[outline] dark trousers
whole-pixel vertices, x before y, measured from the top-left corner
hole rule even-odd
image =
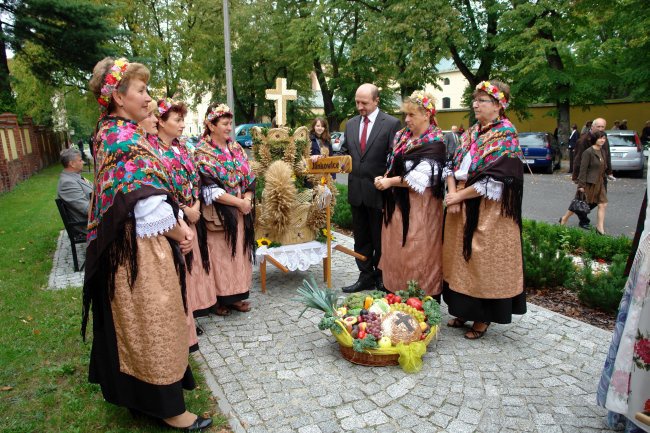
[[[381,276],[380,272],[377,268],[381,255],[381,239],[382,217],[382,210],[368,207],[362,205],[360,206],[351,206],[354,243],[354,250],[359,253],[365,256],[368,260],[363,261],[356,259],[357,266],[360,271],[359,280],[364,282]]]
[[[573,173],[574,157],[574,150],[573,148],[569,148],[569,165],[570,165],[568,173]]]

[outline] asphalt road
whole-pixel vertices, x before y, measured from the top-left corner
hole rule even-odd
[[[558,219],[563,215],[576,192],[576,186],[566,172],[568,168],[568,161],[563,161],[563,168],[552,175],[537,173],[526,173],[525,178],[523,209],[524,218],[553,223],[557,223]],[[605,220],[605,231],[612,235],[624,235],[633,238],[646,184],[646,178],[634,179],[625,174],[615,173],[617,180],[608,184],[608,198],[609,202]],[[337,174],[337,183],[347,184],[347,175]],[[573,216],[569,221],[568,225],[577,227],[578,223],[577,217]],[[596,221],[596,209],[589,214],[593,225]]]

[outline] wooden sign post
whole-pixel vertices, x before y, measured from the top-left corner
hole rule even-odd
[[[319,174],[350,173],[352,170],[352,160],[350,155],[343,156],[324,157],[314,161],[308,160],[307,172],[311,174]],[[328,288],[331,288],[331,200],[326,205],[327,257],[323,259],[324,280],[326,281]],[[352,256],[361,260],[366,260],[366,257],[338,244],[335,249]]]

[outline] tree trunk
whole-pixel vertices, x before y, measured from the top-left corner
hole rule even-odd
[[[0,113],[5,112],[15,112],[16,106],[16,102],[11,89],[8,64],[6,53],[6,48],[4,31],[2,27],[2,23],[0,21]]]
[[[316,75],[318,81],[321,89],[322,96],[324,107],[325,116],[328,122],[330,131],[338,131],[340,125],[340,121],[336,115],[333,100],[334,94],[329,88],[320,60],[316,57],[313,62]]]

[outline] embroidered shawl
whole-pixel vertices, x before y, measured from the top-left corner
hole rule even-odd
[[[394,141],[393,148],[388,158],[388,169],[386,173],[387,177],[399,176],[402,180],[422,162],[430,164],[432,173],[431,184],[431,190],[434,196],[441,199],[443,195],[442,171],[446,158],[446,147],[443,140],[442,130],[432,123],[421,136],[413,139],[413,133],[407,127],[397,132]],[[386,226],[390,223],[396,204],[402,213],[402,246],[406,245],[406,240],[409,228],[410,201],[409,194],[409,188],[399,187],[393,187],[383,192],[384,204],[384,222]],[[406,168],[406,161],[411,161],[410,169]],[[433,174],[437,168],[437,174]]]
[[[185,145],[180,143],[178,139],[174,139],[171,145],[166,150],[164,144],[160,142],[158,144],[162,157],[163,161],[170,176],[171,183],[174,190],[174,194],[179,203],[190,207],[198,198],[199,188],[198,190],[199,177],[193,162],[193,159]]]
[[[479,182],[487,182],[491,178],[504,184],[501,201],[501,215],[513,219],[519,226],[521,231],[521,209],[523,194],[523,154],[520,148],[515,127],[507,118],[501,118],[482,128],[478,122],[461,136],[461,142],[454,155],[452,165],[454,171],[458,169],[467,154],[471,155],[471,164],[468,172],[467,187]],[[470,260],[471,254],[473,233],[477,228],[482,197],[478,197],[464,201],[466,220],[464,228],[463,254],[466,261]]]
[[[243,193],[249,189],[253,184],[255,180],[255,176],[251,169],[245,152],[238,143],[228,140],[227,145],[228,151],[224,151],[211,140],[209,136],[203,136],[199,142],[194,156],[196,165],[199,170],[205,174],[215,179],[219,179],[222,186],[228,193],[235,196],[239,193]]]
[[[88,228],[88,241],[83,300],[82,335],[85,331],[91,301],[101,299],[98,292],[107,289],[111,298],[114,290],[114,279],[118,266],[126,264],[130,282],[132,286],[137,278],[137,247],[135,229],[134,207],[139,200],[155,195],[166,195],[168,201],[177,215],[178,206],[172,195],[172,187],[168,174],[157,150],[152,147],[140,125],[130,120],[106,115],[99,123],[95,141],[101,163],[96,169],[92,207]],[[181,280],[181,286],[184,290],[184,273],[183,258],[177,243],[170,240],[174,254],[174,261]],[[130,221],[132,230],[125,230]]]
[[[223,152],[209,137],[203,137],[197,145],[194,155],[194,162],[200,178],[201,187],[217,186],[232,195],[237,196],[240,192],[242,196],[246,191],[255,191],[255,176],[250,168],[246,154],[238,144],[228,141],[228,148],[230,153]],[[219,217],[224,229],[226,240],[231,248],[231,256],[236,256],[239,210],[232,206],[226,205],[214,200],[212,203]],[[255,210],[253,205],[253,210],[247,215],[243,215],[244,227],[244,252],[249,255],[249,261],[254,262],[254,245],[255,241],[254,232]],[[201,249],[207,249],[206,243],[207,239],[199,232],[199,245]],[[205,206],[204,195],[199,193],[199,198]],[[200,225],[205,227],[205,222],[202,216]]]

